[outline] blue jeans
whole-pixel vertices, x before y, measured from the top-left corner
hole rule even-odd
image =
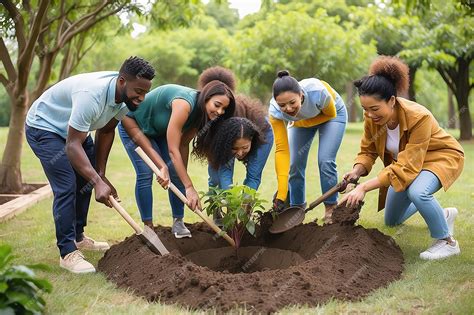
[[[422,170],[412,183],[408,187],[404,192],[397,192],[390,186],[388,191],[385,208],[385,224],[389,226],[399,225],[405,221],[415,213],[419,211],[421,215],[427,224],[432,238],[439,239],[443,239],[449,237],[449,232],[444,210],[436,199],[433,194],[439,190],[442,186],[436,175],[431,172],[426,170]]]
[[[135,170],[136,174],[135,196],[140,213],[142,221],[152,220],[153,201],[152,186],[154,175],[153,171],[148,166],[135,151],[136,145],[126,132],[121,123],[119,123],[118,126],[119,135]],[[168,166],[171,182],[185,195],[185,188],[176,172],[170,157],[169,154],[166,135],[155,138],[149,138],[154,150],[158,153]],[[184,203],[170,190],[168,190],[169,200],[171,205],[173,218],[183,218],[184,214]]]
[[[290,152],[290,164],[289,185],[290,205],[293,206],[305,204],[305,174],[308,157],[312,142],[317,131],[319,131],[318,164],[320,175],[320,182],[323,194],[338,183],[338,174],[336,168],[336,156],[344,134],[347,122],[347,114],[345,106],[341,106],[337,112],[337,117],[329,121],[322,124],[307,128],[289,127],[288,132]],[[336,204],[338,195],[336,193],[324,202],[327,205],[331,205]]]
[[[265,135],[266,143],[260,145],[257,150],[253,151],[248,158],[246,169],[246,177],[243,184],[253,189],[257,190],[261,182],[262,173],[272,147],[274,140],[273,131],[270,126]],[[235,158],[232,158],[229,162],[222,166],[217,170],[208,165],[209,182],[208,182],[210,187],[214,187],[216,186],[222,189],[228,189],[233,183],[233,177]]]
[[[52,132],[39,129],[25,125],[27,141],[35,154],[39,159],[53,191],[53,216],[55,225],[57,244],[62,257],[76,250],[75,241],[81,241],[83,237],[84,228],[87,222],[87,217],[93,185],[90,184],[73,169],[66,154],[65,147],[66,140],[57,134]],[[82,146],[92,166],[95,166],[94,144],[90,134],[85,140]]]

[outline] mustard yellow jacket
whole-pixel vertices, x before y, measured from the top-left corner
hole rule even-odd
[[[400,139],[398,159],[394,161],[391,153],[386,151],[387,126],[376,125],[371,119],[364,117],[364,132],[360,147],[360,151],[355,160],[355,164],[362,164],[367,172],[363,177],[369,173],[378,156],[383,162],[385,167],[377,176],[383,186],[379,192],[379,198],[378,211],[384,208],[388,187],[392,186],[396,192],[404,191],[413,181],[422,170],[429,170],[437,176],[446,191],[460,175],[464,164],[464,152],[462,147],[454,138],[441,128],[431,112],[423,106],[403,98],[398,97],[396,101],[396,108],[398,112],[400,131]]]

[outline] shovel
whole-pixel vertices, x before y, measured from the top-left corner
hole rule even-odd
[[[233,239],[226,233],[222,230],[211,220],[198,209],[194,210],[188,207],[192,211],[198,215],[203,221],[215,231],[218,235],[223,237],[231,246],[235,247],[235,243]],[[143,150],[139,146],[135,150],[137,153],[144,161],[153,171],[156,175],[161,177],[161,173],[157,166],[153,162]],[[188,200],[176,186],[170,181],[169,188],[183,203],[187,205]]]
[[[307,209],[304,209],[301,207],[296,206],[287,208],[280,213],[269,229],[269,232],[273,234],[283,233],[298,225],[304,221],[305,215],[307,212],[313,209],[317,206],[335,193],[338,192],[344,191],[347,186],[349,182],[343,180],[320,197],[312,203],[311,203]]]
[[[113,207],[126,221],[135,231],[139,237],[154,253],[164,255],[169,253],[169,252],[161,241],[156,233],[149,227],[145,225],[142,231],[140,227],[126,211],[111,195],[109,199]]]

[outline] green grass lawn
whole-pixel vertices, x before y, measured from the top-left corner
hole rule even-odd
[[[436,195],[442,206],[455,206],[460,210],[455,229],[455,235],[460,243],[462,255],[442,261],[430,262],[421,261],[418,256],[431,242],[427,226],[418,213],[403,225],[395,228],[384,227],[383,212],[376,212],[377,192],[372,192],[367,195],[359,224],[369,228],[376,228],[393,237],[400,246],[405,256],[406,264],[402,279],[374,292],[359,302],[354,303],[333,301],[315,308],[286,308],[283,313],[313,314],[318,313],[437,313],[470,314],[474,313],[474,250],[472,246],[472,229],[474,225],[474,172],[471,161],[474,157],[474,143],[463,143],[466,153],[466,162],[463,174],[448,192],[441,191]],[[55,244],[54,227],[52,215],[52,198],[41,202],[12,220],[0,224],[0,243],[11,244],[16,255],[15,264],[43,263],[51,266],[51,271],[38,273],[53,284],[53,292],[45,296],[47,303],[47,312],[53,314],[129,314],[192,313],[179,306],[151,304],[127,291],[117,288],[100,273],[85,275],[74,275],[63,270],[58,265],[59,255]],[[135,219],[140,220],[134,194],[135,172],[117,135],[108,163],[107,175],[117,189],[122,200],[122,204]],[[98,240],[106,240],[112,244],[117,243],[132,234],[132,230],[115,211],[93,201],[90,208],[87,234]],[[362,128],[360,124],[354,124],[349,126],[337,159],[340,175],[350,169],[359,145]],[[22,159],[23,178],[25,182],[46,181],[45,176],[38,160],[25,142]],[[171,225],[171,212],[166,194],[157,183],[154,188],[155,224]],[[312,147],[307,172],[307,201],[311,202],[321,194],[316,160],[317,144]],[[270,201],[276,187],[272,154],[265,169],[260,191],[263,198]],[[189,168],[191,176],[197,190],[207,190],[206,166],[192,161]],[[320,205],[306,217],[308,221],[323,215],[323,206]],[[241,183],[243,179],[244,167],[238,163],[235,180]],[[87,253],[87,257],[95,266],[102,255],[98,253]],[[185,221],[196,222],[201,218],[186,210]],[[0,130],[1,151],[6,141],[7,128]],[[372,174],[381,169],[380,160]]]

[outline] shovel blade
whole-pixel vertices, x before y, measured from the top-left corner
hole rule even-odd
[[[149,227],[145,225],[141,234],[138,235],[142,238],[142,239],[152,251],[158,254],[164,255],[169,253],[169,252],[161,241],[156,233]]]
[[[305,215],[305,210],[300,207],[291,207],[286,210],[278,215],[276,219],[273,223],[271,227],[269,228],[269,232],[273,234],[277,234],[282,233],[300,224],[304,221]]]

